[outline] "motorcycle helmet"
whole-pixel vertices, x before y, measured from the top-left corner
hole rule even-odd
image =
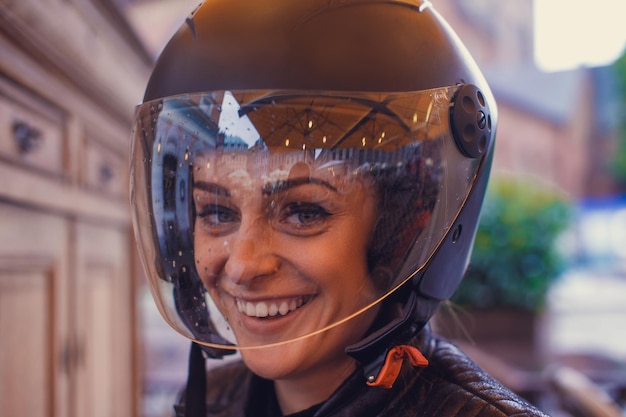
[[[133,222],[140,253],[154,299],[165,320],[180,333],[204,347],[206,353],[216,358],[236,350],[255,349],[300,340],[347,322],[390,301],[402,306],[401,314],[388,321],[378,322],[360,342],[345,347],[347,352],[364,364],[373,363],[389,346],[418,332],[427,322],[441,301],[450,298],[467,268],[493,153],[497,118],[495,102],[485,80],[458,37],[427,0],[329,0],[291,1],[271,0],[207,0],[193,12],[163,50],[150,77],[142,104],[137,107],[132,141],[131,190]],[[367,235],[358,259],[371,286],[345,298],[345,307],[331,320],[284,331],[267,331],[296,311],[318,301],[314,290],[299,297],[263,302],[242,300],[233,295],[229,306],[217,295],[227,259],[235,250],[235,236],[256,227],[259,234],[246,242],[248,253],[289,248],[289,255],[271,254],[278,259],[264,275],[280,274],[280,280],[289,280],[285,265],[293,258],[316,258],[303,242],[320,238],[331,228],[324,225],[332,209],[324,208],[330,194],[349,201],[356,189],[371,192],[375,199],[373,220],[360,225]],[[237,333],[237,314],[263,322],[263,337],[249,338]],[[247,197],[258,207],[255,225],[245,224],[242,212]],[[341,253],[346,243],[326,242],[326,248]]]

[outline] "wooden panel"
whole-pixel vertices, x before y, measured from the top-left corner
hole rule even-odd
[[[77,225],[76,233],[77,289],[81,295],[77,301],[77,333],[83,353],[82,365],[77,374],[76,397],[76,415],[87,417],[100,417],[133,415],[133,371],[132,362],[133,342],[132,338],[133,330],[131,302],[132,292],[132,283],[130,278],[130,260],[127,230],[123,229],[118,230],[82,223]]]
[[[4,138],[0,143],[0,155],[14,162],[47,174],[64,175],[64,120],[63,113],[59,110],[26,92],[11,85],[5,80],[0,77],[0,137]]]
[[[18,47],[25,49],[41,63],[44,70],[51,74],[62,72],[89,97],[89,101],[98,103],[99,107],[107,110],[107,114],[100,114],[97,119],[102,119],[114,114],[129,122],[138,98],[142,96],[151,64],[142,48],[138,47],[136,40],[124,33],[118,25],[123,19],[106,19],[98,10],[101,5],[112,1],[10,0],[0,0],[0,25],[5,33],[14,38]],[[38,85],[32,77],[34,69],[22,67],[22,62],[14,62],[15,54],[0,41],[0,66],[7,62],[7,70],[13,78],[24,84],[51,91],[57,86],[43,83]],[[64,91],[50,99],[62,103],[76,98]],[[123,143],[127,138],[112,138]],[[86,103],[84,95],[79,101]],[[8,54],[8,59],[2,59]]]
[[[53,309],[52,290],[54,273],[50,263],[31,259],[27,262],[10,259],[0,258],[0,344],[0,381],[3,381],[0,393],[0,416],[15,416],[20,415],[36,417],[52,416],[53,386],[50,382],[53,375],[53,360],[51,346],[53,346],[52,332],[55,315]]]
[[[70,391],[70,373],[75,361],[74,351],[69,325],[69,312],[68,229],[68,222],[63,218],[22,207],[0,203],[0,362],[0,378],[2,382],[0,415],[67,416]],[[9,394],[5,389],[4,381],[11,381]]]
[[[123,154],[115,152],[97,141],[88,139],[85,144],[85,154],[81,161],[84,174],[84,186],[88,189],[102,193],[122,199],[126,199],[128,195],[128,153]]]
[[[82,323],[86,332],[81,342],[84,368],[80,370],[80,382],[77,386],[77,414],[81,416],[100,417],[106,417],[116,415],[114,411],[114,380],[113,376],[116,356],[114,350],[116,334],[112,320],[112,309],[114,305],[114,291],[112,284],[113,271],[106,267],[88,266],[84,271],[88,273],[89,277],[82,289],[83,308],[81,312]]]
[[[106,198],[95,193],[78,192],[76,188],[60,182],[46,180],[40,175],[22,170],[8,164],[0,164],[0,199],[7,199],[25,204],[46,208],[51,211],[67,213],[67,215],[94,218],[104,222],[113,222],[119,224],[130,224],[128,202],[124,200]]]
[[[143,90],[151,64],[110,0],[99,1],[21,0],[0,0],[0,262],[0,416],[69,417],[138,416],[138,406],[135,340],[135,322],[130,223],[128,204],[128,149],[133,110]]]

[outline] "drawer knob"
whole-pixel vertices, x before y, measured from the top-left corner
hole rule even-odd
[[[40,145],[43,139],[40,130],[31,126],[27,123],[22,121],[15,121],[13,124],[13,135],[19,150],[20,154],[26,154],[35,151]]]
[[[99,171],[99,177],[101,184],[106,184],[110,182],[113,178],[114,177],[114,173],[113,168],[109,165],[105,163],[100,166]]]

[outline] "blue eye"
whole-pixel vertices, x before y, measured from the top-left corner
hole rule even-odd
[[[208,230],[213,234],[221,234],[229,231],[238,225],[241,219],[240,213],[236,210],[220,205],[205,205],[197,214],[197,218],[201,221],[202,227]]]
[[[294,232],[298,233],[305,232],[309,232],[314,233],[321,230],[326,223],[326,220],[332,215],[327,210],[318,204],[308,203],[292,203],[284,207],[280,215],[280,225],[288,232]]]

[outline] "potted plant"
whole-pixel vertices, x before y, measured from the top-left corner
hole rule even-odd
[[[557,248],[557,240],[568,227],[571,217],[570,204],[561,192],[535,179],[502,175],[493,178],[487,190],[469,269],[450,303],[439,312],[435,322],[435,328],[446,336],[454,338],[461,336],[476,345],[494,349],[514,361],[527,354],[529,349],[535,350],[539,333],[536,326],[546,303],[549,289],[561,273],[565,265],[564,258]]]

